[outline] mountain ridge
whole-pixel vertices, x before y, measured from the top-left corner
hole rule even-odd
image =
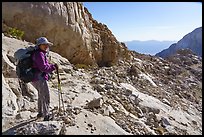
[[[175,54],[178,49],[184,49],[188,48],[190,49],[199,56],[203,57],[202,56],[202,27],[200,27],[193,30],[193,31],[187,34],[180,40],[178,42],[171,45],[170,46],[169,48],[165,49],[162,51],[157,53],[155,56],[159,56],[165,58],[174,54]]]

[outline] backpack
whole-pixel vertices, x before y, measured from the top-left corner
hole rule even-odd
[[[22,48],[17,50],[14,54],[14,58],[17,60],[16,71],[17,77],[25,83],[31,82],[34,78],[34,77],[36,70],[35,68],[32,68],[33,62],[32,57],[33,53],[37,50],[37,47],[35,46],[31,46],[27,48]]]

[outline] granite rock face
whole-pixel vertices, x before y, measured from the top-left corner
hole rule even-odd
[[[130,58],[131,56],[128,52],[127,47],[122,43],[118,42],[112,33],[107,27],[107,26],[94,20],[89,12],[83,5],[83,3],[77,2],[20,2],[22,3],[14,2],[3,2],[2,5],[2,11],[3,23],[9,26],[17,28],[25,32],[24,39],[34,43],[37,38],[41,36],[46,36],[54,45],[51,49],[69,60],[71,63],[76,64],[97,65],[102,66],[109,66],[115,64],[121,58]]]

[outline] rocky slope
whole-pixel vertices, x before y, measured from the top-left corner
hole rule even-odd
[[[198,27],[200,28],[197,28],[190,33],[189,33],[186,35],[180,40],[176,43],[172,44],[169,48],[162,51],[156,54],[156,56],[162,57],[165,58],[174,54],[175,54],[177,50],[182,49],[186,49],[188,48],[192,50],[197,56],[201,56],[202,58],[202,27]]]
[[[202,63],[200,58],[187,52],[185,55],[192,59],[191,63],[175,63],[171,60],[167,60],[149,55],[144,55],[134,52],[130,52],[134,58],[127,61],[119,60],[118,64],[111,67],[104,67],[88,69],[78,69],[65,58],[54,52],[50,52],[50,58],[51,62],[59,64],[60,73],[60,77],[62,81],[62,89],[65,107],[66,110],[64,114],[58,112],[58,103],[57,78],[55,73],[49,83],[51,98],[51,104],[50,108],[54,117],[54,121],[45,122],[27,121],[37,115],[37,91],[33,88],[31,84],[25,85],[19,83],[15,73],[15,67],[13,55],[14,51],[21,47],[26,47],[33,44],[28,42],[6,37],[2,33],[2,134],[50,134],[63,134],[67,135],[74,134],[80,135],[81,134],[101,134],[107,135],[110,134],[159,135],[170,135],[168,134],[185,135],[202,134],[202,74]],[[187,67],[193,68],[198,71],[193,71]],[[180,55],[185,53],[178,53]]]
[[[107,26],[94,20],[91,15],[88,11],[83,5],[83,3],[77,2],[16,2],[2,2],[2,22],[8,26],[17,28],[25,32],[24,39],[34,43],[37,38],[41,36],[46,36],[50,41],[54,43],[52,50],[58,53],[69,60],[72,64],[83,64],[97,66],[109,66],[117,63],[120,58],[127,59],[131,57],[128,51],[126,46],[122,43],[118,42],[112,33],[107,27]]]
[[[202,81],[202,64],[199,63],[202,62],[202,57],[197,56],[192,50],[188,49],[179,49],[181,50],[177,50],[176,54],[173,54],[173,55],[166,58],[169,61],[175,64],[179,65],[183,67],[191,72],[191,74],[193,74],[197,80]]]

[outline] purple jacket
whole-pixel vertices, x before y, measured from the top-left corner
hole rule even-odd
[[[44,51],[40,49],[38,49],[32,56],[33,64],[33,68],[37,68],[37,70],[35,74],[35,78],[32,80],[35,81],[39,80],[39,78],[43,71],[44,73],[42,77],[46,80],[48,80],[49,76],[48,78],[48,73],[50,73],[54,70],[56,69],[54,65],[55,64],[49,64],[47,58],[45,57],[46,55],[46,51]]]

